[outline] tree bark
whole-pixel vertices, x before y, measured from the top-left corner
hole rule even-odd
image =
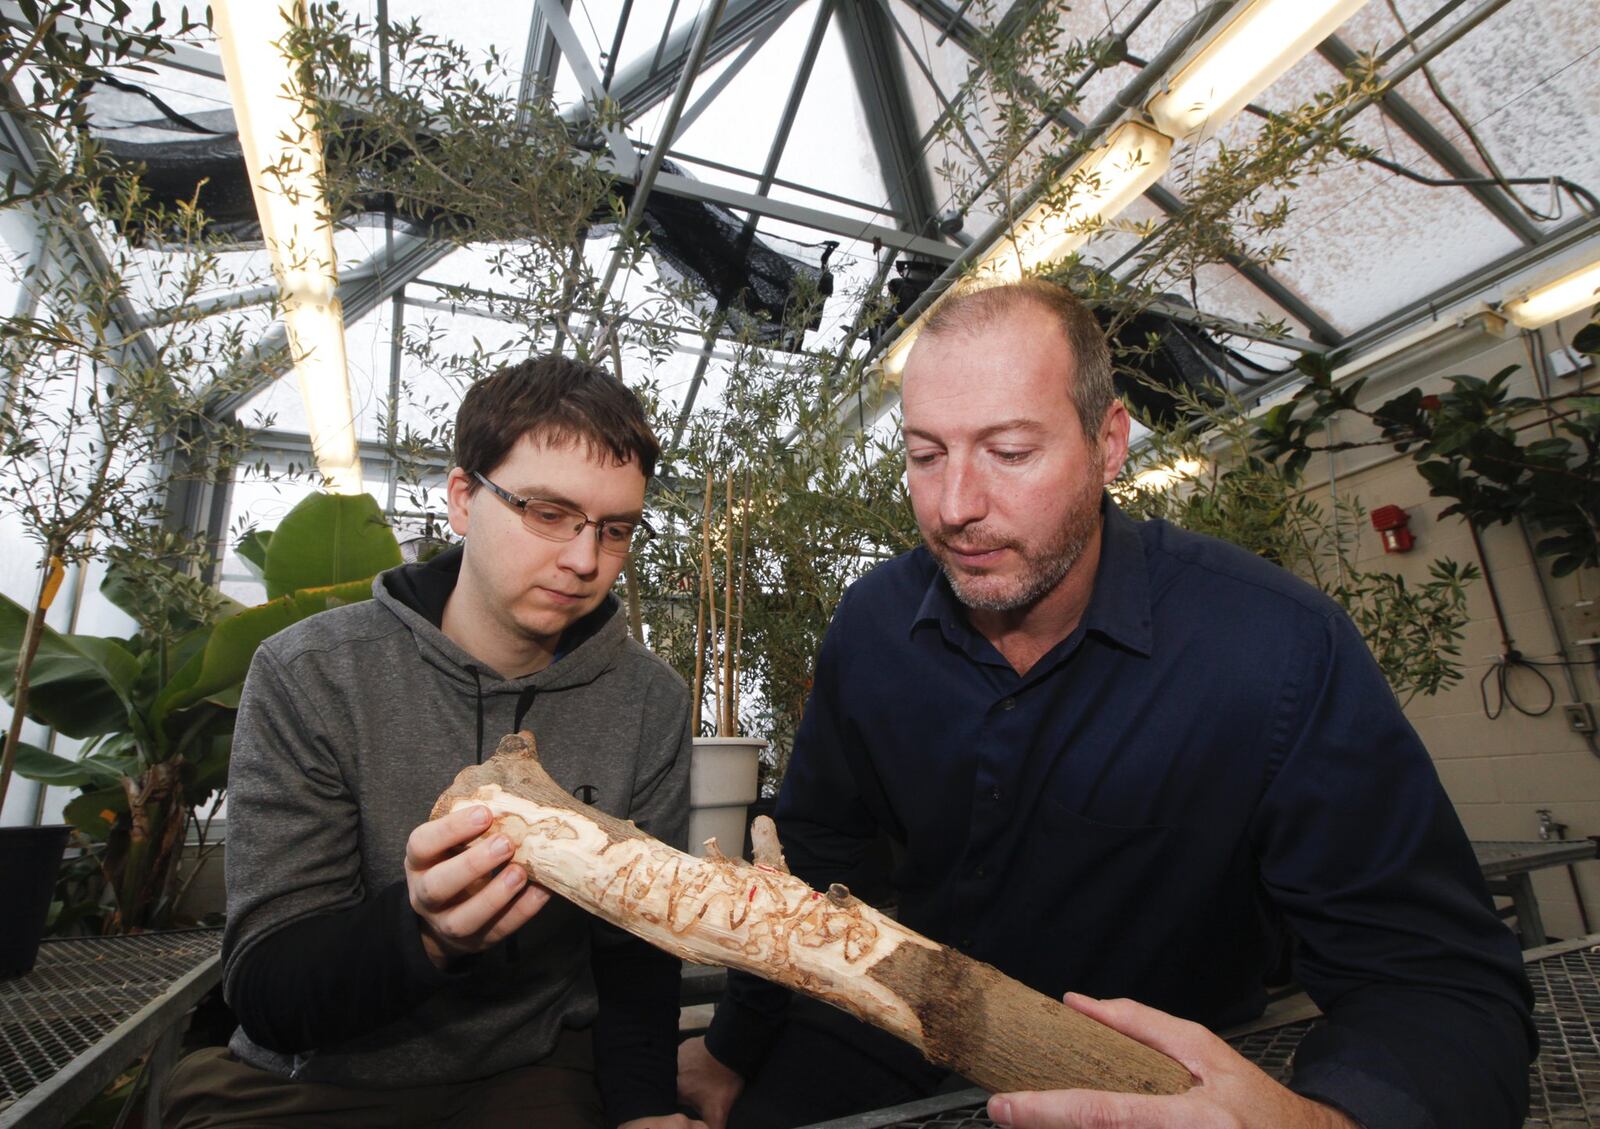
[[[489,833],[502,832],[517,846],[513,859],[535,881],[604,919],[685,960],[740,969],[826,1001],[911,1043],[930,1060],[993,1092],[1053,1088],[1085,1088],[1159,1094],[1180,1093],[1192,1084],[1188,1071],[1166,1056],[1051,1000],[989,966],[923,937],[864,904],[838,884],[823,894],[788,874],[770,820],[757,819],[756,862],[748,865],[713,850],[703,859],[689,856],[569,796],[540,766],[532,736],[526,732],[505,737],[488,763],[466,767],[433,808],[434,819],[462,805],[485,804],[496,816]]]

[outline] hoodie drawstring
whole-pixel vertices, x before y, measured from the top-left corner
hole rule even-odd
[[[476,759],[478,764],[483,764],[483,748],[485,721],[481,677],[480,670],[475,666],[469,665],[465,668],[473,674],[475,688],[477,733],[476,738]],[[512,732],[519,732],[538,692],[538,688],[534,686],[527,686],[520,692],[514,717]]]
[[[466,668],[473,674],[475,685],[476,709],[476,729],[476,762],[481,765],[483,760],[484,713],[483,706],[483,699],[480,673],[476,667],[470,665]]]
[[[522,730],[524,721],[538,692],[538,687],[530,685],[523,689],[519,695],[513,723],[512,732],[516,733]]]

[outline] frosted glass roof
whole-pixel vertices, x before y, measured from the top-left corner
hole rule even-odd
[[[1382,158],[1435,182],[1491,175],[1478,145],[1507,177],[1538,179],[1540,184],[1424,184],[1372,163],[1344,163],[1302,180],[1291,192],[1287,258],[1253,278],[1223,265],[1174,286],[1205,312],[1243,323],[1281,321],[1295,338],[1370,346],[1395,314],[1449,291],[1449,302],[1497,300],[1537,266],[1546,240],[1564,256],[1596,254],[1600,220],[1549,186],[1551,176],[1600,192],[1600,5],[1590,0],[1393,0],[1371,0],[1336,32],[1343,49],[1376,53],[1390,72],[1451,38],[1423,72],[1407,74],[1392,92],[1412,117],[1369,106],[1355,118],[1352,132]],[[989,225],[988,204],[973,204],[957,233],[938,234],[914,199],[893,197],[883,165],[892,153],[926,180],[932,215],[952,208],[952,190],[942,167],[973,167],[970,156],[931,133],[972,72],[974,37],[1015,17],[1011,3],[949,0],[848,0],[836,4],[767,193],[779,215],[760,219],[757,233],[794,241],[814,263],[824,241],[834,241],[835,294],[807,347],[834,348],[845,336],[861,292],[900,250],[810,225],[806,215],[820,211],[842,223],[912,230],[945,246],[940,266]],[[682,171],[707,186],[754,194],[823,0],[728,0],[709,59],[693,82],[691,105],[720,82],[720,91],[669,144]],[[570,0],[566,17],[593,73],[636,78],[655,60],[669,68],[708,7],[708,0]],[[1094,119],[1202,6],[1198,0],[1097,0],[1058,6],[1061,44],[1125,34],[1127,58],[1081,77],[1071,114],[1078,122]],[[353,0],[342,7],[367,18],[413,19],[482,59],[497,51],[503,87],[516,89],[543,13],[562,19],[560,0]],[[443,298],[427,281],[496,289],[483,255],[470,248],[428,265],[407,289],[406,325],[434,323],[449,340],[509,349],[517,328],[468,311],[424,307]],[[382,438],[376,411],[390,380],[390,304],[368,302],[367,325],[351,325],[351,369],[368,441]],[[228,108],[227,86],[215,75],[166,66],[135,78],[184,114]],[[1326,45],[1298,63],[1257,99],[1265,110],[1289,109],[1338,81]],[[1125,221],[1159,220],[1183,195],[1182,169],[1210,159],[1210,142],[1178,147],[1160,190],[1126,210]],[[340,268],[351,281],[370,275],[386,244],[382,231],[367,227],[339,235]],[[628,122],[627,135],[645,152],[657,142],[676,74],[671,72]],[[647,363],[664,395],[687,392],[704,342],[686,334],[681,355]],[[561,51],[553,90],[557,103],[579,114],[585,93],[569,58]],[[1085,251],[1087,260],[1110,266],[1138,244],[1133,235],[1109,232]],[[293,394],[276,388],[262,391],[251,408],[276,412],[279,428],[299,426]],[[267,281],[265,255],[245,251],[229,258],[241,288]],[[1248,111],[1218,132],[1223,143],[1239,143],[1261,127]],[[2,229],[8,261],[22,254],[14,224]],[[716,353],[701,382],[714,395],[722,362]],[[1477,274],[1520,253],[1528,255],[1497,275]],[[602,264],[610,242],[602,237],[587,250]],[[1416,136],[1416,119],[1437,136]],[[628,286],[648,285],[649,268]]]

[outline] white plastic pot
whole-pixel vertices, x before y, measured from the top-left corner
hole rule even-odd
[[[758,796],[758,769],[760,753],[769,743],[762,739],[739,737],[705,737],[694,739],[690,771],[689,851],[694,855],[704,856],[706,839],[715,838],[721,851],[729,858],[743,852],[748,807]]]

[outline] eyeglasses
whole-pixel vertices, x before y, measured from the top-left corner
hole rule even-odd
[[[654,536],[654,530],[642,518],[636,522],[624,519],[591,520],[582,512],[560,503],[542,499],[521,497],[498,486],[481,473],[474,472],[473,476],[492,493],[520,512],[524,526],[531,532],[546,539],[559,542],[571,542],[588,526],[595,526],[598,549],[619,556],[625,556]]]

